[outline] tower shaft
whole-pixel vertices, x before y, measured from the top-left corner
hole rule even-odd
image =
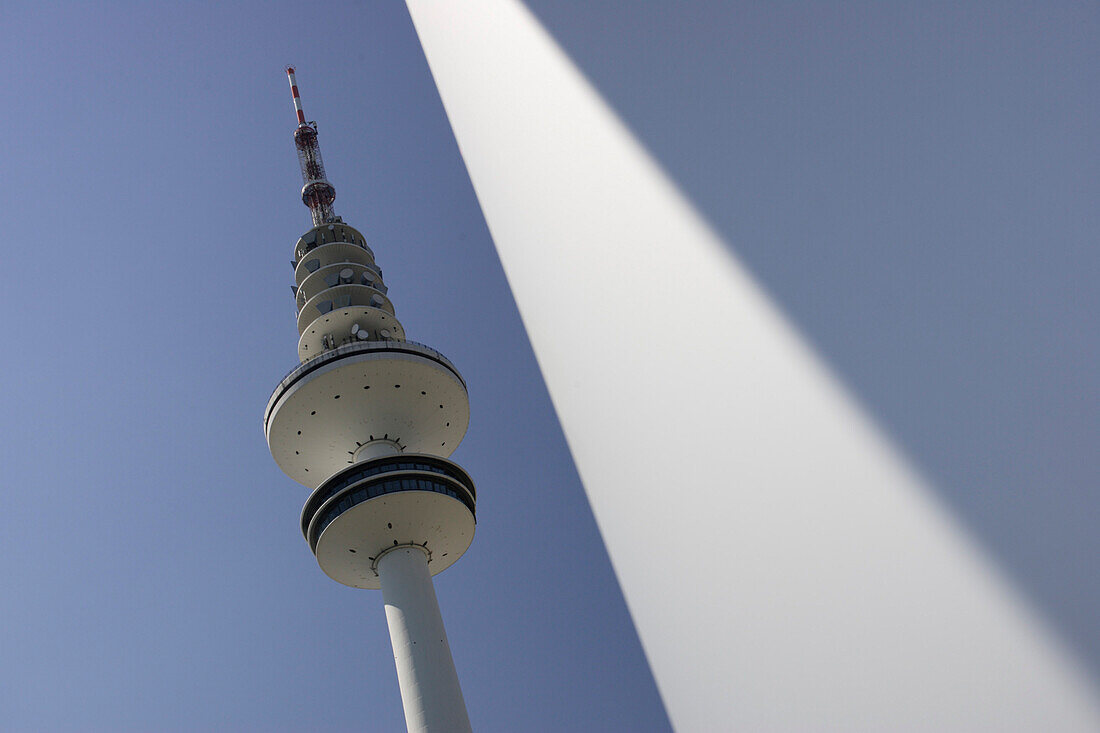
[[[402,546],[390,550],[378,560],[378,569],[407,727],[410,733],[424,733],[442,731],[458,733],[471,730],[467,712],[428,567],[428,555],[419,547]]]

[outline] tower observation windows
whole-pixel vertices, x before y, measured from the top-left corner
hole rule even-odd
[[[414,456],[385,456],[354,466],[330,478],[310,496],[302,512],[302,531],[311,545],[315,545],[318,537],[335,518],[352,506],[384,494],[406,491],[429,491],[443,494],[462,502],[475,515],[476,490],[467,474],[455,464],[439,457],[418,455]],[[350,489],[349,493],[330,505],[325,503]],[[388,479],[383,474],[397,474]]]
[[[428,491],[443,494],[462,502],[474,514],[473,501],[463,493],[456,491],[455,487],[441,481],[422,479],[395,479],[386,481],[372,482],[344,496],[340,501],[326,507],[311,528],[307,528],[307,538],[312,548],[316,549],[317,540],[327,527],[338,517],[350,508],[369,500],[383,495],[405,491]]]

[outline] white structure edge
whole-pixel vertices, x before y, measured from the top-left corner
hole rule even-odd
[[[408,1],[408,5],[502,262],[671,720],[678,730],[1096,730],[1100,716],[1089,680],[913,471],[867,419],[716,236],[533,17],[518,0]]]

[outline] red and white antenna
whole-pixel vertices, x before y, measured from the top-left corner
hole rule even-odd
[[[295,77],[295,72],[294,68],[288,66],[286,70],[291,86],[293,101],[299,124],[306,124],[303,110]]]
[[[339,220],[333,209],[335,189],[326,177],[318,142],[316,122],[306,122],[293,67],[288,66],[286,70],[291,87],[293,101],[298,123],[294,138],[303,178],[302,201],[309,208],[315,226]]]

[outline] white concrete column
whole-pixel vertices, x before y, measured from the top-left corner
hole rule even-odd
[[[428,568],[426,552],[416,547],[402,546],[390,550],[380,558],[377,564],[408,731],[412,733],[433,733],[470,731],[471,727]]]

